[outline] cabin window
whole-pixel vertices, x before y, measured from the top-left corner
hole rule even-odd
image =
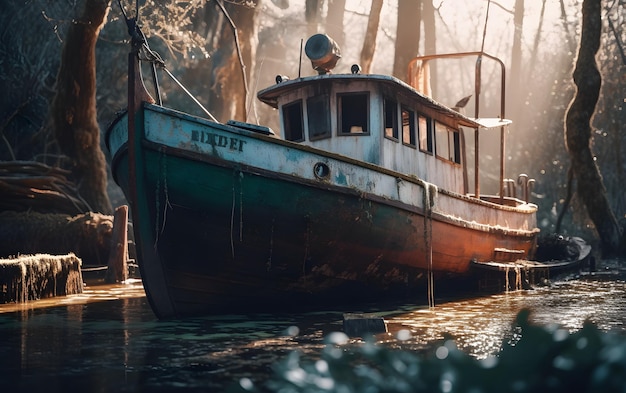
[[[402,124],[402,142],[407,145],[415,147],[416,145],[415,113],[414,112],[402,106],[401,112]]]
[[[353,93],[349,94],[342,94],[338,95],[339,118],[338,124],[340,125],[338,132],[341,135],[365,134],[369,132],[368,126],[369,110],[369,98],[367,93]]]
[[[418,115],[418,126],[419,144],[420,150],[429,153],[433,154],[433,141],[432,120],[422,115]]]
[[[283,118],[285,137],[286,140],[298,142],[304,141],[303,113],[302,106],[302,101],[297,101],[283,106]]]
[[[435,129],[436,151],[437,156],[446,160],[459,164],[460,162],[460,138],[459,131],[452,129],[441,123],[435,121]]]
[[[315,140],[331,137],[330,110],[330,101],[328,95],[313,96],[307,100],[307,111],[309,140]]]
[[[385,136],[394,140],[398,140],[398,121],[397,106],[396,102],[391,99],[385,98],[383,103],[384,109],[384,118]]]

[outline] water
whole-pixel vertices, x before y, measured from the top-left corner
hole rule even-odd
[[[321,312],[262,314],[237,314],[187,319],[180,321],[158,321],[151,312],[139,280],[120,285],[87,287],[85,294],[28,303],[24,305],[0,305],[0,378],[2,391],[132,391],[224,391],[242,377],[247,377],[260,385],[271,373],[271,365],[291,351],[297,349],[313,357],[324,346],[323,339],[329,332],[342,330],[342,312],[375,312],[387,320],[389,333],[376,336],[381,344],[423,351],[449,333],[454,337],[459,348],[479,358],[497,353],[517,313],[524,308],[532,309],[532,321],[546,325],[556,323],[571,331],[581,328],[584,321],[589,318],[602,330],[626,333],[626,283],[621,275],[593,275],[545,287],[471,299],[438,302],[433,310],[418,304],[389,304],[350,310],[328,310]],[[394,337],[399,332],[410,332],[411,339],[399,341]],[[426,295],[418,303],[426,303]],[[358,345],[358,340],[353,340],[351,345]]]

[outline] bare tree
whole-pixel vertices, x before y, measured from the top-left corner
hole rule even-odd
[[[425,54],[437,54],[436,39],[437,34],[435,20],[435,9],[431,1],[424,1],[422,4],[422,15],[424,30],[424,50]],[[432,91],[437,91],[437,70],[436,72],[437,62],[432,62],[430,65],[430,85]]]
[[[364,41],[360,57],[360,64],[364,73],[369,73],[370,71],[371,65],[376,48],[376,41],[383,1],[381,0],[372,0],[372,3],[369,17]]]
[[[602,79],[596,63],[595,57],[600,45],[601,29],[602,25],[601,16],[601,0],[584,0],[582,7],[583,23],[578,55],[573,74],[573,78],[577,88],[575,96],[567,110],[565,122],[566,128],[565,136],[566,144],[570,157],[573,172],[577,180],[577,193],[585,206],[590,217],[594,224],[600,238],[602,252],[604,256],[616,255],[620,250],[621,231],[616,219],[609,205],[604,184],[590,148],[592,132],[591,122],[599,96]]]
[[[320,20],[321,8],[323,0],[305,0],[305,19],[307,23],[307,32],[308,36],[310,36],[317,33],[318,25]]]
[[[511,65],[508,77],[507,93],[508,93],[506,98],[508,102],[513,102],[514,95],[520,94],[520,87],[522,64],[522,37],[524,18],[524,0],[516,0],[514,7],[514,27],[513,42],[511,52]],[[518,115],[523,106],[518,105],[513,107],[515,112],[512,116],[514,118],[519,118]]]
[[[344,19],[346,0],[329,0],[328,5],[328,14],[326,20],[326,30],[328,35],[333,38],[341,49],[344,45],[345,41],[344,26]]]
[[[220,120],[236,119],[244,121],[248,118],[247,105],[249,101],[248,81],[253,80],[254,60],[257,46],[258,28],[257,18],[258,8],[255,2],[248,2],[244,5],[219,0],[208,2],[205,6],[202,25],[206,27],[205,37],[211,53],[210,57],[198,60],[194,65],[187,68],[183,80],[187,86],[194,86],[194,91],[208,91],[205,99],[216,118]]]
[[[95,47],[101,27],[105,23],[111,0],[92,0],[86,2],[81,17],[68,28],[62,55],[62,59],[57,78],[56,93],[51,106],[51,118],[55,136],[62,151],[70,159],[70,168],[75,178],[79,193],[87,202],[93,211],[110,214],[112,209],[107,192],[107,169],[105,157],[100,146],[100,132],[97,120],[96,99],[96,78]]]
[[[563,25],[566,35],[565,40],[572,54],[575,50],[575,40],[573,35],[570,31],[569,24],[567,18],[567,13],[565,4],[564,0],[559,0],[561,13],[561,21]]]
[[[396,33],[395,52],[393,71],[393,75],[402,79],[406,79],[407,66],[411,58],[417,56],[419,50],[420,36],[421,12],[422,0],[398,0],[397,25]]]

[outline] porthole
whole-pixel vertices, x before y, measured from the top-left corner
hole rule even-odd
[[[325,180],[329,179],[330,175],[330,169],[327,164],[319,162],[314,165],[313,170],[315,177],[321,180]]]

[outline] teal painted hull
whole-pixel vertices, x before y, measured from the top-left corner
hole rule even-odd
[[[383,296],[412,296],[412,300],[426,299],[428,271],[433,273],[436,287],[443,288],[449,280],[469,277],[471,260],[492,260],[495,248],[525,250],[525,258],[531,253],[536,241],[536,229],[496,228],[476,223],[476,217],[460,218],[427,208],[420,195],[429,189],[421,182],[383,169],[253,132],[210,122],[152,106],[145,113],[145,135],[140,146],[142,158],[136,169],[143,182],[137,200],[132,200],[127,135],[126,116],[117,120],[107,132],[107,142],[114,156],[112,170],[116,181],[124,191],[133,210],[145,213],[133,216],[139,263],[148,298],[157,316],[164,317],[225,312],[237,309],[281,309],[306,304],[372,301]],[[487,204],[440,192],[439,197],[444,205],[459,206],[468,211],[492,208]],[[405,201],[375,190],[387,181],[395,187],[399,196],[409,192],[420,197]],[[299,166],[322,162],[341,173],[327,178],[313,174],[313,166]],[[358,176],[371,179],[364,189],[342,182]],[[498,214],[521,215],[518,211],[504,209]],[[465,243],[457,244],[454,240],[463,238]]]

